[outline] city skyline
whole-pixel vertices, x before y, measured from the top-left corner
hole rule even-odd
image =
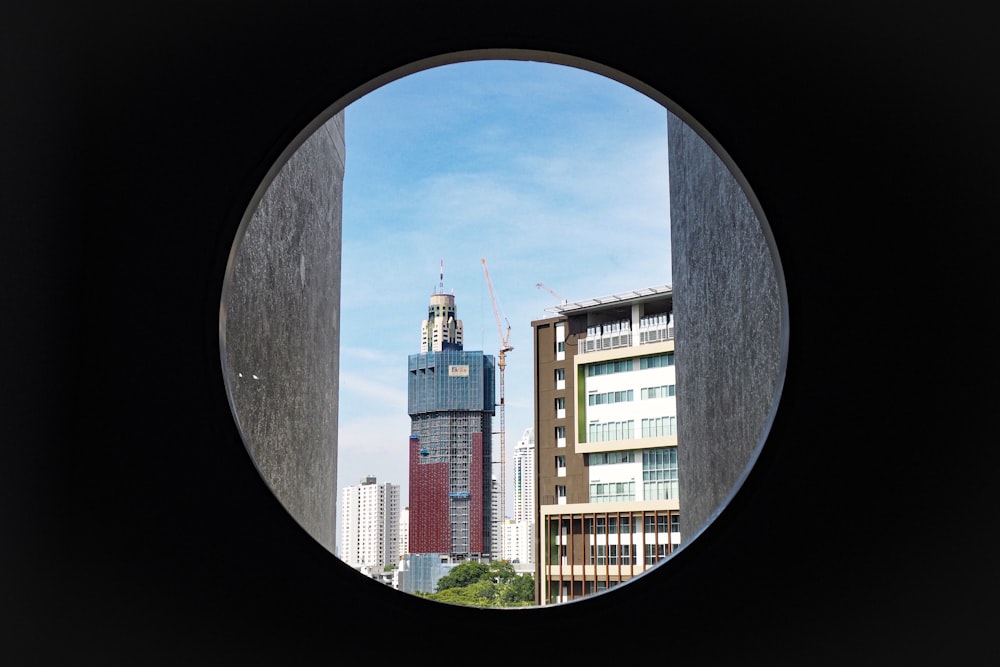
[[[544,310],[564,299],[574,301],[670,283],[669,206],[665,108],[639,92],[600,75],[563,66],[523,61],[478,61],[433,68],[384,85],[345,109],[346,163],[344,186],[338,476],[338,490],[369,475],[400,486],[402,505],[408,504],[408,432],[406,358],[420,349],[420,325],[442,269],[444,290],[455,295],[458,318],[464,322],[466,350],[497,356],[507,322],[511,331],[505,378],[507,515],[512,514],[511,472],[513,449],[525,429],[533,425],[531,321],[552,315]],[[499,329],[483,268],[487,264],[503,324]],[[634,238],[642,238],[649,252],[636,258]]]

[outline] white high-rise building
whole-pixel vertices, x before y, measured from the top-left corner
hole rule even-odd
[[[518,521],[533,521],[535,516],[535,450],[534,427],[529,427],[524,430],[521,438],[516,444],[513,457],[514,497],[514,511],[513,520]]]
[[[534,562],[535,493],[535,452],[534,427],[529,427],[524,430],[521,438],[515,446],[513,456],[513,489],[514,511],[513,519],[504,521],[501,532],[502,536],[501,558],[515,563],[530,564]]]
[[[398,484],[385,483],[377,484],[375,476],[367,476],[357,485],[343,488],[341,502],[341,559],[350,566],[367,573],[378,572],[388,565],[396,565],[400,555],[399,539],[400,527],[400,488]]]
[[[398,533],[399,554],[400,558],[409,551],[408,547],[409,541],[409,508],[408,506],[401,509],[399,516]]]
[[[503,522],[502,529],[503,540],[502,553],[502,558],[522,567],[515,569],[533,573],[534,549],[534,521],[517,521],[509,519]]]
[[[498,558],[502,557],[502,536],[501,527],[504,517],[500,517],[500,501],[501,495],[504,491],[500,486],[500,481],[495,475],[491,481],[491,549],[490,553],[492,558]]]

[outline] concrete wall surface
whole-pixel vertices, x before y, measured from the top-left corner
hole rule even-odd
[[[668,139],[671,216],[672,272],[674,300],[678,425],[678,466],[682,536],[689,541],[725,502],[754,456],[775,397],[780,361],[780,304],[776,267],[759,220],[744,190],[719,156],[692,127],[673,114],[668,114]]]
[[[232,271],[223,302],[224,353],[232,406],[250,455],[272,491],[303,528],[333,552],[336,530],[336,453],[338,414],[342,186],[345,164],[344,119],[341,111],[312,134],[291,156],[270,184],[244,229],[231,264]]]

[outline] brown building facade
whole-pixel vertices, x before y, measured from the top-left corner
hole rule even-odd
[[[671,287],[661,286],[554,307],[555,316],[533,322],[534,354],[537,526],[536,580],[538,604],[555,604],[606,590],[642,573],[672,552],[680,542],[677,458],[676,394]]]

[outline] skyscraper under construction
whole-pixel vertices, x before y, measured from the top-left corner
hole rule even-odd
[[[492,418],[495,412],[495,371],[493,356],[463,349],[463,326],[457,315],[454,293],[445,293],[442,262],[439,285],[431,294],[427,317],[421,326],[421,351],[408,357],[408,412],[411,419],[411,433],[409,441],[409,553],[440,553],[451,562],[491,559]]]

